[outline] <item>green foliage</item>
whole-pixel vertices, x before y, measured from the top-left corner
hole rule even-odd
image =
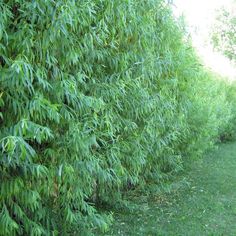
[[[229,141],[235,140],[236,136],[236,105],[235,107],[236,102],[236,98],[235,94],[236,88],[236,83],[234,82],[231,83],[223,84],[222,85],[226,92],[225,97],[228,104],[226,105],[230,106],[230,110],[229,108],[228,111],[231,111],[230,114],[228,122],[223,123],[221,127],[219,132],[220,134],[220,142]],[[226,104],[222,104],[221,110],[223,106],[224,108]]]
[[[202,69],[189,43],[183,40],[182,26],[173,20],[168,4],[161,0],[134,1],[130,0],[110,1],[106,0],[56,1],[36,1],[0,1],[1,18],[0,23],[0,124],[1,129],[0,140],[0,235],[90,235],[95,228],[106,231],[112,216],[99,213],[97,205],[102,203],[113,204],[121,199],[122,192],[130,185],[139,185],[152,181],[157,183],[182,169],[184,159],[199,155],[217,140],[222,123],[229,123],[231,111],[224,90],[220,89]]]
[[[226,7],[219,10],[216,20],[215,24],[213,26],[212,32],[212,36],[211,36],[213,44],[216,49],[222,53],[227,57],[233,61],[236,62],[236,9],[236,2],[232,0],[230,7]]]

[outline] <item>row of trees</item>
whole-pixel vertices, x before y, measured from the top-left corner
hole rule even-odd
[[[189,42],[183,38],[182,26],[173,19],[168,2],[161,0],[77,0],[42,0],[34,1],[16,0],[0,1],[0,149],[0,235],[55,235],[90,235],[97,229],[106,230],[112,217],[98,211],[99,204],[114,204],[121,201],[122,193],[130,186],[142,185],[151,181],[157,184],[183,169],[185,161],[200,155],[216,141],[220,134],[227,134],[233,118],[232,108],[233,99],[227,95],[228,87],[222,83],[215,83],[209,74],[203,70]]]

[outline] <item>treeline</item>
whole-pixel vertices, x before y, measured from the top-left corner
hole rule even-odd
[[[131,186],[143,185],[150,182],[158,184],[165,179],[183,169],[185,161],[200,155],[222,137],[230,137],[234,119],[233,106],[235,96],[230,87],[222,82],[213,80],[209,73],[205,72],[183,32],[182,25],[174,20],[168,3],[163,0],[78,0],[54,0],[22,1],[6,0],[0,2],[0,154],[0,235],[8,236],[21,235],[91,235],[94,229],[106,230],[110,221],[110,216],[100,213],[97,207],[100,203],[109,205],[120,201],[123,192]]]

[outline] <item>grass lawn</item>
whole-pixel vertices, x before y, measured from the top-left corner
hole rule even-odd
[[[190,184],[180,190],[168,194],[149,197],[145,196],[133,197],[132,201],[136,204],[135,210],[127,210],[120,212],[115,212],[114,215],[115,220],[111,230],[104,235],[123,235],[127,236],[138,235],[150,236],[155,235],[183,235],[194,236],[211,235],[218,236],[220,235],[231,236],[236,236],[236,143],[221,144],[218,149],[208,154],[200,161],[195,162],[190,171],[184,176]]]

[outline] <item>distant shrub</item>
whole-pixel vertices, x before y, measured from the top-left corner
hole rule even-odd
[[[235,62],[236,62],[236,9],[236,2],[232,0],[232,2],[229,9],[229,7],[225,7],[219,10],[218,13],[215,23],[212,28],[212,36],[211,36],[213,44],[216,49],[222,53],[231,60]]]
[[[183,40],[183,34],[180,26],[173,19],[168,4],[161,0],[149,0],[145,1],[129,0],[110,1],[106,0],[59,1],[19,1],[0,1],[1,16],[0,21],[0,146],[0,235],[89,235],[96,228],[106,230],[112,217],[97,212],[97,205],[103,203],[115,203],[121,199],[121,192],[128,187],[153,181],[158,182],[182,169],[184,159],[199,155],[212,145],[217,139],[223,124],[228,124],[231,116],[231,106],[227,100],[225,91],[220,88],[201,67],[189,43]]]

